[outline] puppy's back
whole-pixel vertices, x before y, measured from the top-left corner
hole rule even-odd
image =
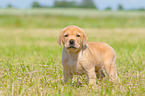
[[[113,48],[109,45],[105,43],[101,42],[89,42],[87,45],[87,46],[91,52],[92,56],[93,54],[94,60],[98,65],[103,66],[102,63],[103,65],[105,61],[112,60],[110,59],[116,58],[116,54]]]
[[[113,48],[109,45],[103,42],[89,42],[87,45],[90,50],[94,53],[94,52],[98,51],[104,54],[109,53],[109,52],[113,54],[115,54],[115,52]]]

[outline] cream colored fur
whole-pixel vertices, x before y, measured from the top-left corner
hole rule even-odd
[[[62,62],[63,68],[64,82],[67,83],[69,79],[71,81],[73,77],[73,75],[81,75],[86,74],[88,78],[88,83],[91,84],[95,83],[96,81],[96,77],[99,78],[104,78],[105,76],[103,69],[105,69],[105,71],[109,78],[113,80],[116,79],[117,79],[116,62],[116,54],[113,48],[107,44],[106,43],[96,42],[88,42],[87,43],[88,39],[86,35],[82,29],[76,26],[71,25],[63,29],[59,36],[57,41],[59,45],[63,45],[64,47],[62,53]],[[70,40],[74,40],[75,41],[74,48],[69,48],[70,46],[69,42]]]

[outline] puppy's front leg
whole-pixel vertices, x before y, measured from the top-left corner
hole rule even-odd
[[[67,82],[73,83],[72,82],[73,75],[68,72],[70,71],[63,71],[64,81],[65,85]]]
[[[91,69],[85,71],[87,71],[88,81],[89,81],[88,84],[91,85],[95,83],[96,83],[96,77],[95,68],[91,68]]]

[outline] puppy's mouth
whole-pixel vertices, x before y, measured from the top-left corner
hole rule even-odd
[[[70,46],[68,47],[66,48],[68,49],[78,49],[74,46]]]

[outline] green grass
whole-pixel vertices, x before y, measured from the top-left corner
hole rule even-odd
[[[93,9],[73,9],[67,8],[69,9],[57,8],[49,8],[47,9],[30,9],[26,10],[10,9],[0,9],[0,27],[9,28],[61,28],[65,27],[69,25],[77,25],[84,28],[144,28],[145,24],[145,12],[143,11],[118,11],[114,12],[108,11],[100,11]]]
[[[61,16],[59,15],[64,16],[69,16],[84,17],[106,17],[110,16],[117,17],[134,17],[145,16],[145,15],[144,11],[112,11],[114,12],[110,11],[101,11],[94,9],[89,9],[73,8],[38,8],[38,9],[36,8],[34,9],[26,9],[22,10],[18,9],[0,9],[0,15],[16,15],[14,16],[19,15],[54,15]]]
[[[115,50],[117,54],[117,69],[119,77],[121,82],[119,83],[113,83],[106,80],[102,81],[101,80],[101,84],[97,84],[94,89],[86,85],[86,76],[81,77],[79,76],[79,80],[84,85],[81,87],[76,87],[75,84],[71,86],[69,85],[63,85],[63,81],[61,59],[61,55],[62,47],[59,46],[56,41],[61,29],[46,29],[34,28],[36,29],[31,28],[27,29],[21,28],[15,28],[11,29],[1,28],[0,31],[0,95],[9,96],[26,95],[37,96],[35,95],[59,96],[57,95],[64,96],[94,96],[102,95],[115,96],[117,95],[122,96],[145,96],[145,58],[145,41],[145,28],[128,28],[102,29],[90,28],[84,29],[90,41],[96,41],[105,42],[112,46]]]

